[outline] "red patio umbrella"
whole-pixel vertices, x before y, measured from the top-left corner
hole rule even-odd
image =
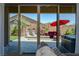
[[[59,25],[63,25],[69,23],[69,20],[59,20]],[[57,25],[57,21],[55,21],[50,24],[52,26],[56,26]]]
[[[59,25],[63,25],[68,23],[70,21],[68,20],[59,20]],[[51,37],[52,39],[55,34],[55,37],[58,33],[55,31],[56,32],[52,31],[54,32],[49,32],[50,39]],[[52,26],[56,26],[57,25],[57,21],[55,21],[50,24]],[[59,33],[59,35],[60,35],[60,34]]]

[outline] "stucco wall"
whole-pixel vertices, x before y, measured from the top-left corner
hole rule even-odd
[[[0,55],[4,55],[4,4],[0,3]]]

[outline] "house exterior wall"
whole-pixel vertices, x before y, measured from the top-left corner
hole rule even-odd
[[[79,3],[77,3],[76,9],[77,7],[76,13],[77,11],[77,15],[76,18],[77,16],[76,20],[77,18],[76,23],[76,44],[75,49],[75,53],[79,53]]]
[[[0,55],[4,55],[4,4],[0,3]]]

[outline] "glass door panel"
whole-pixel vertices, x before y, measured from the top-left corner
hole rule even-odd
[[[46,42],[44,43],[48,44],[48,46],[52,48],[56,48],[56,35],[52,35],[57,32],[56,30],[56,26],[52,26],[51,24],[57,20],[57,13],[56,15],[57,11],[57,5],[52,6],[54,5],[44,5],[46,6],[41,6],[40,9],[40,42]]]
[[[17,13],[9,13],[9,24],[8,22],[9,26],[9,46],[8,50],[9,52],[7,53],[12,54],[17,54],[18,52],[18,20],[17,16],[18,18]]]
[[[21,6],[20,10],[20,14],[21,28],[21,38],[20,36],[21,40],[21,53],[26,53],[24,54],[28,53],[26,54],[31,53],[35,53],[37,48],[37,6]]]
[[[62,20],[63,24],[61,25],[60,26],[60,35],[61,39],[60,40],[63,47],[64,45],[64,48],[68,50],[70,52],[74,52],[75,50],[75,43],[76,37],[75,39],[76,33],[76,29],[75,25],[76,17],[75,19],[76,15],[75,10],[76,12],[75,7],[75,5],[60,5],[60,10],[63,11],[61,10],[65,9],[65,12],[61,12],[59,15],[59,20]],[[64,51],[64,50],[63,49],[63,51]]]

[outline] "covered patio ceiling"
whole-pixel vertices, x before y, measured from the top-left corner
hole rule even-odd
[[[41,5],[40,3],[40,13],[57,13],[57,8],[58,4],[51,4]],[[76,5],[74,4],[59,4],[60,8],[60,13],[76,13]],[[29,5],[21,5],[20,12],[23,13],[37,13],[37,5],[35,4],[36,5],[31,5],[31,3],[29,7]],[[17,13],[18,11],[18,4],[12,5],[9,4],[5,6],[9,13]]]

